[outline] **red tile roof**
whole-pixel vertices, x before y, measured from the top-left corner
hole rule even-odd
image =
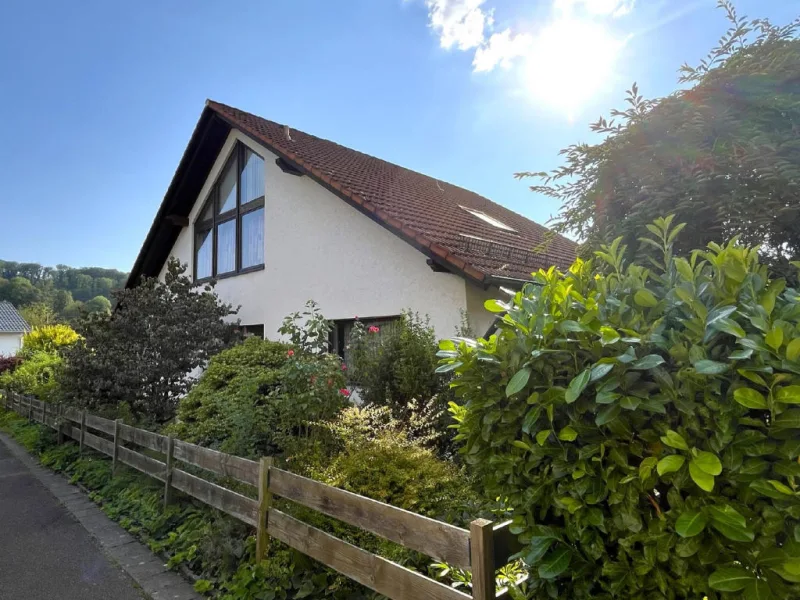
[[[541,252],[534,251],[545,241],[548,229],[476,193],[291,128],[289,141],[282,125],[232,107],[209,100],[206,105],[229,123],[298,166],[316,180],[328,186],[375,216],[396,233],[443,259],[467,275],[479,281],[489,277],[528,279],[533,271],[553,265],[564,269],[575,259],[577,244],[561,236],[554,236]],[[514,233],[491,225],[461,207],[479,211],[513,228]]]

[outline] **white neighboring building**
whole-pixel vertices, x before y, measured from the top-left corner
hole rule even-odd
[[[10,302],[4,301],[0,301],[0,356],[11,356],[15,355],[22,345],[22,336],[31,330],[26,321],[21,317],[15,308]]]
[[[386,323],[407,308],[428,316],[439,337],[453,336],[465,313],[474,332],[482,336],[495,318],[482,307],[485,299],[503,297],[500,287],[517,288],[537,269],[554,265],[564,269],[575,258],[576,244],[557,235],[539,252],[549,230],[475,193],[222,104],[208,101],[132,270],[127,286],[136,285],[142,276],[162,276],[170,255],[187,264],[196,281],[217,279],[216,293],[225,301],[241,307],[237,316],[248,330],[275,339],[283,318],[314,298],[324,315],[337,323],[333,342],[341,350],[355,315],[366,323]]]

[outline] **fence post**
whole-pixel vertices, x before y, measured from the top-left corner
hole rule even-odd
[[[56,425],[58,434],[58,443],[61,444],[65,443],[64,420],[64,405],[59,403],[58,409]]]
[[[485,519],[476,519],[470,523],[470,545],[472,576],[472,597],[476,600],[495,600],[495,576],[494,553],[493,523]]]
[[[112,458],[112,478],[116,471],[117,463],[118,459],[119,441],[119,437],[120,419],[116,419],[114,422],[114,442]]]
[[[269,485],[270,469],[273,464],[273,457],[262,457],[260,461],[259,472],[259,488],[258,486],[259,497],[256,557],[256,563],[261,562],[266,556],[269,545],[268,522],[268,515],[272,500],[272,495],[269,489]]]
[[[79,441],[79,454],[82,454],[83,452],[85,440],[86,426],[86,409],[83,409],[81,415],[81,425]]]
[[[28,418],[29,422],[33,422],[33,411],[32,396],[27,399],[29,400],[28,405]]]
[[[172,502],[172,482],[173,468],[174,446],[174,439],[171,434],[167,439],[166,466],[165,478],[164,501],[164,509],[166,510],[167,506]]]

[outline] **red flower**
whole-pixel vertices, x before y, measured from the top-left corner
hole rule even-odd
[[[342,364],[341,367],[342,371],[346,371],[347,370],[347,366],[346,364]]]
[[[287,356],[290,357],[294,356],[294,350],[289,349],[287,353]]]
[[[350,395],[350,391],[348,390],[349,389],[343,388],[339,390],[339,393],[345,397],[349,397]]]
[[[368,332],[371,333],[377,333],[380,331],[379,327],[375,326],[371,326],[368,328]]]

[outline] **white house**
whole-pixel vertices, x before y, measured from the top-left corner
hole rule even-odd
[[[503,296],[498,287],[518,288],[538,267],[566,267],[575,258],[575,244],[558,235],[542,248],[548,229],[477,194],[458,187],[216,102],[208,100],[129,277],[128,286],[136,285],[142,276],[162,276],[169,256],[188,264],[195,280],[218,279],[216,291],[223,300],[241,306],[238,317],[248,330],[274,339],[285,315],[301,309],[308,298],[317,301],[326,317],[335,321],[340,345],[356,315],[367,323],[395,318],[406,308],[428,316],[439,337],[452,336],[465,313],[474,332],[483,335],[494,319],[482,306],[487,298]]]
[[[4,301],[0,301],[0,356],[14,356],[21,347],[23,335],[31,329],[26,321],[21,317],[15,308],[10,302]]]

